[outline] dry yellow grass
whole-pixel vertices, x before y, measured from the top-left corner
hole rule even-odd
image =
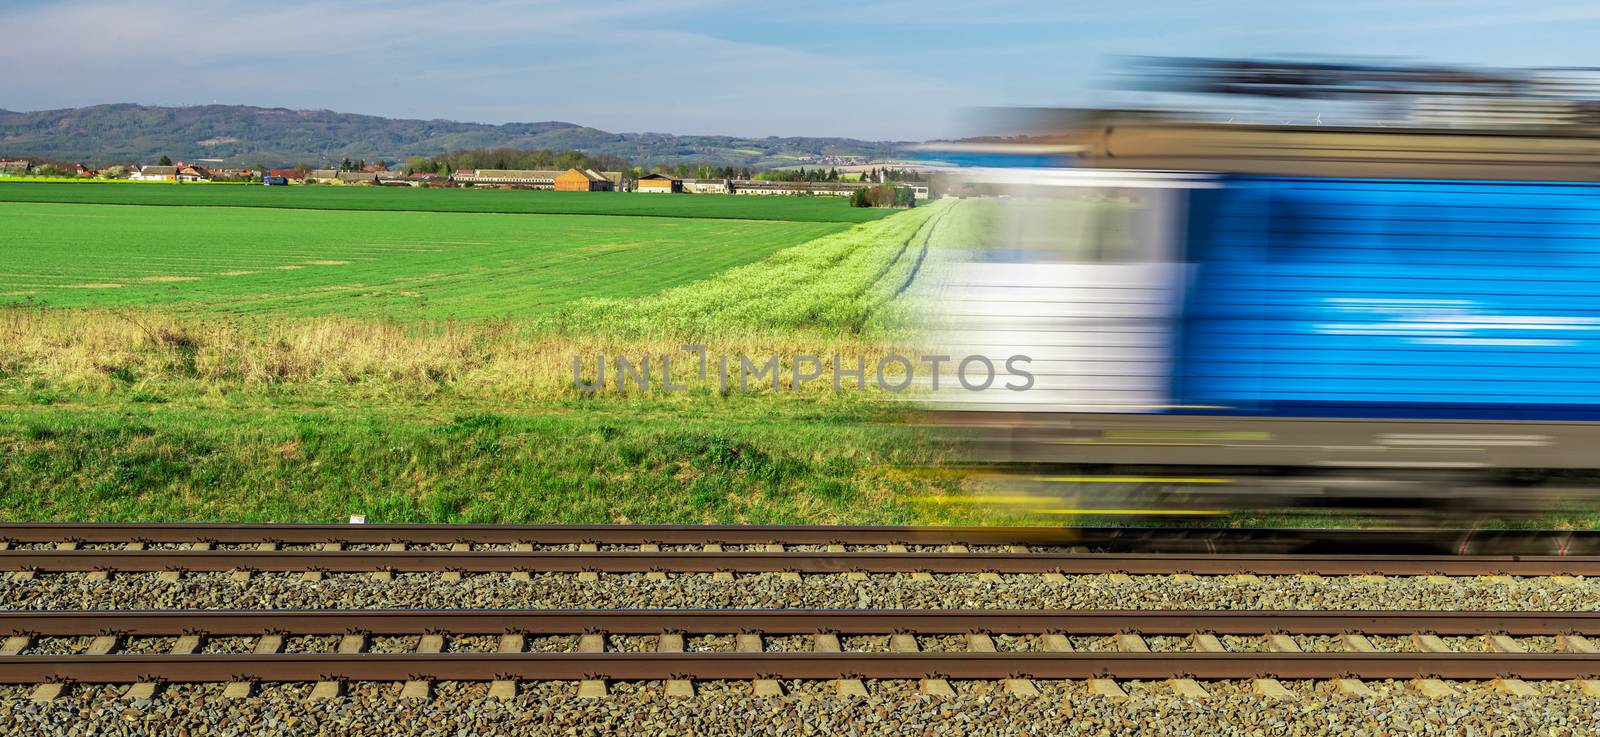
[[[698,389],[719,390],[718,357],[729,359],[729,384],[739,386],[739,356],[749,356],[758,367],[772,356],[780,357],[780,386],[787,390],[793,385],[793,356],[819,356],[821,376],[804,384],[800,393],[813,396],[833,393],[831,357],[838,354],[845,369],[865,362],[869,391],[874,381],[873,366],[887,353],[915,354],[914,349],[859,337],[828,336],[800,331],[744,331],[706,343],[709,367],[703,381],[698,374],[698,354],[683,350],[683,340],[564,334],[516,323],[403,323],[364,318],[284,318],[263,322],[181,317],[150,311],[0,309],[1,374],[9,378],[37,381],[77,391],[108,392],[134,384],[190,383],[199,388],[260,389],[276,385],[334,385],[362,396],[401,396],[444,392],[471,397],[540,399],[574,396],[573,358],[582,360],[584,380],[592,380],[597,356],[607,357],[607,393],[619,393],[614,377],[615,358],[621,356],[636,364],[649,357],[653,394],[660,394],[662,356],[672,360],[672,382]],[[771,387],[751,378],[750,390]],[[625,392],[641,393],[635,382]]]

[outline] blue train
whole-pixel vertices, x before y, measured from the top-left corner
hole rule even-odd
[[[1565,490],[1600,486],[1600,185],[1574,182],[1356,178],[1007,167],[972,170],[971,178],[1001,211],[997,248],[975,250],[947,290],[941,341],[954,349],[1031,357],[1037,385],[1028,392],[949,393],[934,403],[930,415],[969,450],[962,462],[1071,471],[1072,479],[1226,475],[1230,483],[1196,504],[1259,508],[1269,490],[1286,504],[1400,504],[1502,514],[1508,505],[1547,508],[1529,488]]]
[[[1217,188],[1196,190],[1189,196],[1184,260],[1196,264],[1182,312],[1172,392],[1179,402],[1258,414],[1349,417],[1600,420],[1600,185],[1572,183],[1229,176]]]

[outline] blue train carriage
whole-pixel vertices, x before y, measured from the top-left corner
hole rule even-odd
[[[948,325],[931,331],[941,347],[992,357],[1027,354],[1036,383],[1029,391],[950,391],[927,403],[934,423],[983,440],[969,444],[973,462],[1116,468],[1183,467],[1398,469],[1600,469],[1600,289],[1600,185],[1538,182],[1363,179],[1087,169],[1055,166],[976,169],[970,175],[998,196],[1000,251],[969,250],[943,296]]]
[[[1230,176],[1222,187],[1189,193],[1185,258],[1195,265],[1184,298],[1171,394],[1191,412],[1292,416],[1517,420],[1598,420],[1600,410],[1600,186],[1586,183],[1354,179]]]

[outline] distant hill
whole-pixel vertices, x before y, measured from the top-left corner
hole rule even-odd
[[[652,133],[613,133],[565,122],[512,123],[497,125],[437,120],[410,120],[344,113],[223,105],[156,107],[127,104],[28,112],[0,111],[0,156],[25,156],[86,162],[98,165],[151,161],[165,155],[178,159],[220,159],[238,165],[336,162],[342,158],[399,161],[410,155],[432,155],[463,148],[544,148],[621,156],[636,164],[709,163],[720,165],[772,167],[798,164],[823,155],[858,156],[869,158],[889,157],[902,144],[837,138],[745,138],[729,136],[682,136]]]

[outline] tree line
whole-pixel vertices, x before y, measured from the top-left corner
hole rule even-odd
[[[859,176],[842,174],[835,168],[815,168],[799,167],[792,169],[771,170],[757,174],[755,178],[767,181],[785,181],[830,182],[853,178],[865,182],[923,182],[928,180],[928,174],[921,171],[891,167],[884,167],[869,169],[859,172]]]
[[[556,151],[549,149],[531,149],[496,148],[492,149],[462,149],[431,157],[413,156],[406,159],[404,167],[405,173],[430,173],[448,175],[458,169],[562,170],[573,168],[603,171],[630,171],[631,163],[620,157],[602,154],[592,155],[577,151]]]
[[[851,193],[850,201],[851,207],[909,208],[915,206],[914,192],[909,188],[897,186],[893,183],[887,182],[876,186],[864,187]]]
[[[759,173],[756,178],[765,181],[823,182],[840,181],[842,177],[836,168],[812,168],[801,167],[792,169],[773,170]]]
[[[694,164],[680,163],[678,164],[659,164],[651,167],[635,166],[629,171],[634,179],[652,173],[658,173],[681,179],[691,178],[704,179],[752,179],[757,174],[749,167],[740,167],[705,164]]]

